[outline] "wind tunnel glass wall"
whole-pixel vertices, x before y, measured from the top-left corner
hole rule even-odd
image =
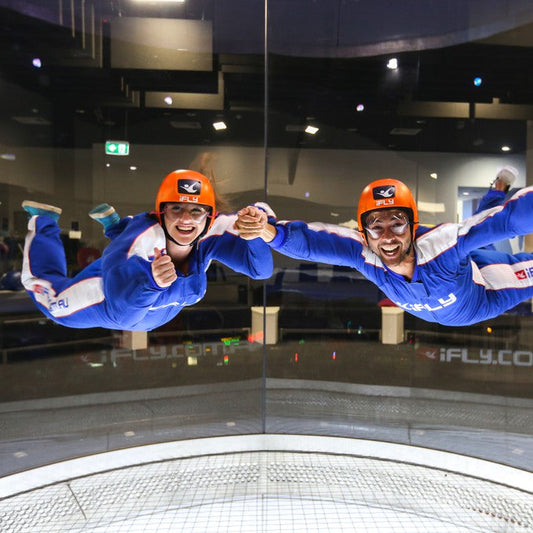
[[[300,223],[291,223],[284,254],[274,251],[275,271],[266,288],[266,303],[274,333],[267,348],[267,432],[331,435],[401,443],[446,450],[531,469],[532,304],[529,296],[490,319],[484,317],[485,304],[473,304],[474,318],[466,321],[445,310],[464,306],[468,294],[457,285],[445,292],[451,281],[469,282],[459,277],[458,264],[470,265],[470,258],[447,251],[454,243],[453,233],[446,232],[416,249],[419,265],[444,257],[426,279],[419,273],[400,295],[366,278],[382,279],[383,263],[376,264],[377,275],[371,272],[375,256],[361,250],[356,211],[363,188],[375,179],[392,178],[405,182],[417,203],[420,225],[432,228],[442,223],[464,223],[466,229],[501,167],[514,166],[518,175],[505,198],[530,183],[525,151],[531,144],[531,84],[522,77],[532,57],[531,43],[520,40],[531,27],[532,9],[517,1],[506,14],[495,6],[482,14],[470,9],[471,2],[459,2],[438,6],[421,3],[407,15],[403,4],[319,3],[270,2],[268,26],[268,202],[280,221],[320,222],[302,237]],[[518,237],[494,243],[496,250],[507,254],[533,250],[527,238]],[[394,266],[401,240],[397,236],[384,244]],[[529,277],[530,255],[513,275],[519,278]],[[511,13],[520,13],[524,26],[513,24]],[[443,325],[424,318],[447,317]],[[486,285],[500,283],[499,274]]]
[[[249,22],[244,26],[218,2],[189,2],[185,5],[129,2],[42,3],[12,2],[1,8],[2,21],[0,205],[1,222],[1,345],[0,398],[2,474],[71,457],[144,444],[203,437],[262,432],[262,330],[252,335],[252,308],[262,306],[263,280],[269,263],[234,233],[232,214],[251,201],[264,200],[264,132],[263,10],[256,7],[242,14]],[[145,242],[141,228],[122,257],[100,269],[110,242],[100,223],[87,214],[102,202],[111,205],[121,217],[155,212],[156,194],[164,176],[177,169],[192,169],[214,179],[217,192],[216,210],[221,212],[204,242],[188,247],[192,252],[178,268],[184,290],[172,300],[160,302],[149,270],[155,247],[165,246],[162,232]],[[42,314],[20,283],[28,216],[20,205],[26,200],[62,207],[59,237],[65,251],[64,273],[71,277],[87,267],[93,280],[134,261],[140,264],[113,286],[99,284],[90,292],[85,281],[66,293],[40,282],[34,289],[67,323],[72,309],[105,299],[115,298],[116,311],[130,326],[122,328],[88,322],[72,329]],[[173,230],[183,245],[194,228],[187,219]],[[162,323],[145,332],[143,326],[152,313],[159,314]],[[59,254],[46,247],[39,259],[46,265]],[[157,222],[153,215],[145,215],[146,227]],[[134,313],[139,313],[138,325],[131,327]]]
[[[274,433],[344,436],[410,444],[471,455],[531,469],[531,302],[527,300],[494,318],[464,326],[444,326],[424,320],[390,302],[380,288],[343,261],[325,263],[290,258],[273,251],[274,273],[264,281],[226,259],[236,242],[230,219],[210,237],[201,262],[198,250],[181,274],[206,270],[206,290],[172,317],[181,300],[152,305],[154,311],[169,310],[169,320],[147,332],[107,327],[70,328],[46,317],[22,288],[20,278],[29,217],[20,204],[29,200],[61,207],[60,236],[69,277],[85,268],[96,269],[109,243],[101,225],[87,215],[97,205],[108,202],[122,217],[154,211],[158,185],[171,170],[189,168],[216,179],[219,212],[228,213],[265,199],[280,220],[318,221],[355,232],[357,199],[367,182],[388,177],[403,180],[413,192],[423,226],[460,222],[472,215],[502,165],[518,169],[513,191],[529,184],[526,153],[531,144],[531,42],[532,9],[527,2],[511,2],[477,11],[471,2],[447,2],[445,8],[414,1],[412,10],[390,12],[390,2],[267,2],[189,1],[183,4],[93,1],[46,4],[36,1],[2,3],[0,170],[1,334],[0,402],[2,475],[72,457],[144,444],[213,436]],[[78,294],[62,299],[41,284],[37,292],[66,317]],[[497,244],[501,251],[531,251],[528,240],[519,238]],[[131,247],[135,261],[151,260],[153,249]],[[222,233],[230,235],[222,247],[215,244]],[[265,251],[258,268],[269,267]],[[446,293],[442,307],[453,301]]]

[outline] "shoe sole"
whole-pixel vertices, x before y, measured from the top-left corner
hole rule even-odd
[[[62,213],[62,209],[58,207],[33,201],[23,201],[21,205],[22,205],[23,209],[25,207],[29,207],[55,213],[59,215]]]

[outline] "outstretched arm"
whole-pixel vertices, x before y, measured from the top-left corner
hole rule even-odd
[[[533,187],[528,187],[520,190],[516,193],[502,206],[495,207],[472,216],[461,223],[458,229],[458,242],[461,254],[465,255],[473,250],[491,243],[521,235],[525,235],[533,232],[533,218],[531,214],[533,210]]]
[[[267,213],[253,206],[244,209],[239,212],[235,227],[240,233],[241,237],[253,239],[259,237],[280,253],[298,259],[352,267],[360,270],[364,259],[361,253],[363,249],[360,235],[356,232],[347,228],[330,224],[314,223],[307,224],[301,221],[283,222],[277,223],[273,217],[268,218]]]
[[[246,238],[241,238],[237,225],[238,214],[222,214],[218,216],[206,236],[200,243],[200,251],[207,262],[214,258],[234,270],[255,279],[267,279],[272,275],[273,267],[272,253],[268,244],[258,237],[259,228],[262,223],[258,217],[260,215],[251,209],[244,208],[248,216],[247,229],[243,227]]]

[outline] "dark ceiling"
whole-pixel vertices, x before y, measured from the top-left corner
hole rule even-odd
[[[375,1],[371,10],[365,1],[313,2],[294,1],[270,2],[268,14],[267,64],[265,69],[264,9],[262,1],[191,1],[174,6],[151,2],[144,6],[133,0],[78,2],[85,7],[69,12],[68,2],[10,1],[0,1],[0,46],[2,93],[0,143],[6,145],[86,147],[113,137],[140,144],[191,145],[231,144],[263,147],[266,131],[268,146],[355,149],[383,149],[483,153],[500,153],[502,144],[509,144],[513,153],[526,152],[526,121],[533,119],[533,6],[518,2],[513,21],[521,14],[520,25],[512,27],[496,13],[490,24],[474,24],[462,10],[466,2],[407,1],[411,8],[423,6],[429,10],[410,17],[403,10],[380,20],[379,8],[394,3]],[[212,22],[212,68],[205,70],[173,68],[130,68],[114,65],[114,23],[131,18],[144,22],[154,18]],[[152,103],[165,91],[179,96],[195,95],[199,98],[197,106],[159,106]],[[399,70],[391,71],[384,65],[392,55],[398,58]],[[220,133],[212,129],[213,121],[223,119],[229,127]],[[314,137],[301,131],[307,123],[321,128]],[[133,35],[126,52],[134,54],[138,43]],[[39,56],[43,67],[32,67],[32,58]],[[484,79],[480,87],[473,84],[475,75]],[[449,7],[435,14],[436,6],[445,4]],[[355,111],[360,102],[365,106],[362,112]],[[471,43],[467,35],[480,37]],[[416,33],[423,23],[424,35]],[[348,23],[358,20],[356,29]]]

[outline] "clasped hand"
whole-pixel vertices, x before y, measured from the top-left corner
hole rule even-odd
[[[264,237],[264,233],[267,227],[268,221],[267,215],[263,210],[253,206],[248,206],[238,211],[238,217],[234,225],[234,227],[239,233],[242,238],[246,240],[251,240],[260,237]]]

